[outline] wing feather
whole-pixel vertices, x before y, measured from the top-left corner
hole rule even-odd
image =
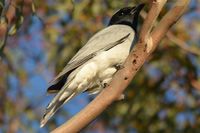
[[[77,53],[69,62],[65,67],[52,81],[52,83],[54,82],[67,73],[72,70],[80,66],[95,56],[99,51],[103,50],[107,50],[119,44],[120,44],[128,38],[131,32],[133,32],[133,29],[132,31],[131,27],[124,25],[112,25],[96,33]]]
[[[48,89],[47,92],[55,92],[59,91],[61,87],[59,85],[57,88],[57,84],[61,83],[59,81],[63,80],[64,77],[66,79],[63,81],[66,81],[67,76],[75,69],[82,65],[86,62],[92,58],[101,51],[105,51],[110,49],[115,46],[122,43],[123,42],[127,39],[128,39],[130,35],[133,31],[131,27],[124,25],[112,25],[98,32],[81,48],[77,53],[69,62],[61,72],[51,81],[51,85]]]

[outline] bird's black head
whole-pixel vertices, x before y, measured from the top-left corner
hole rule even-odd
[[[132,7],[126,7],[119,10],[113,15],[109,23],[109,25],[119,24],[123,24],[131,26],[136,32],[137,27],[138,17],[140,12],[144,6],[144,4],[139,4],[139,5]]]

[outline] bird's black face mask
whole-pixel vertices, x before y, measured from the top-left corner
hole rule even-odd
[[[109,25],[119,24],[123,24],[131,26],[136,32],[138,17],[138,16],[140,12],[144,6],[144,4],[139,4],[138,6],[130,7],[126,7],[121,9],[114,14],[111,19],[109,23]]]

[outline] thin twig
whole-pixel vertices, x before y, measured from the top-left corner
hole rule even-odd
[[[182,40],[178,38],[170,31],[168,31],[167,36],[169,40],[173,42],[181,48],[187,52],[194,54],[198,56],[200,56],[200,49],[195,47],[188,46],[187,43],[186,43]]]

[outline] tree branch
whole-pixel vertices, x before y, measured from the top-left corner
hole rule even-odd
[[[171,30],[169,30],[166,35],[168,39],[181,48],[187,52],[191,53],[195,55],[200,56],[200,51],[199,53],[200,49],[196,47],[191,47],[186,44],[188,43],[186,43],[182,40],[176,37]],[[147,14],[145,11],[141,11],[141,15],[143,19],[146,18]],[[155,27],[158,23],[157,20],[154,24]]]
[[[178,20],[185,10],[186,7],[188,6],[189,0],[180,0],[183,2],[177,2],[178,4],[166,14],[159,24],[155,28],[149,37],[152,42],[152,48],[151,46],[149,53],[146,49],[149,41],[144,38],[148,35],[152,28],[152,26],[159,14],[162,8],[166,1],[158,0],[153,0],[151,8],[145,20],[140,33],[140,37],[138,42],[135,46],[126,60],[124,66],[124,68],[118,71],[113,78],[113,79],[109,86],[105,89],[90,103],[82,110],[76,115],[73,117],[67,122],[54,130],[53,133],[68,132],[77,132],[79,131],[98,116],[100,114],[113,102],[120,96],[136,74],[137,72],[147,59],[150,54],[154,51],[160,41],[165,35],[170,27],[171,26]]]
[[[151,4],[152,4],[151,10],[150,10],[148,14],[154,14],[152,15],[148,15],[146,16],[146,20],[147,20],[149,21],[144,21],[144,25],[143,23],[141,30],[139,37],[140,35],[140,41],[147,41],[146,39],[148,38],[154,24],[157,18],[160,13],[161,10],[166,2],[166,0],[153,0]]]
[[[190,1],[191,0],[183,0],[179,1],[179,0],[175,3],[175,6],[171,9],[170,10],[162,19],[159,23],[155,28],[152,33],[153,43],[156,44],[165,36],[171,26],[177,22],[177,21],[182,15],[188,6],[188,5]],[[157,47],[156,46],[155,44],[152,50],[153,50]]]

